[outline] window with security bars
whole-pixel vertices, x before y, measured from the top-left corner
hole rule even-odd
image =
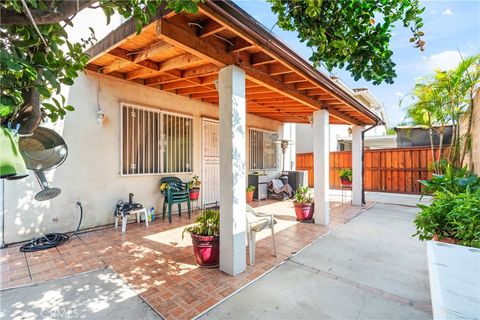
[[[279,135],[275,132],[273,132],[255,129],[249,129],[250,151],[250,170],[261,169],[266,170],[273,169],[277,169],[277,145],[275,142]]]
[[[121,104],[122,141],[121,168],[123,175],[134,175],[151,174],[192,172],[193,135],[193,119],[187,116],[169,113],[126,104]]]

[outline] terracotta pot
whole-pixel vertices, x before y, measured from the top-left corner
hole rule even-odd
[[[457,244],[458,242],[458,240],[453,238],[443,237],[440,240],[438,234],[434,234],[433,239],[435,241],[437,241],[452,244]]]
[[[294,206],[295,212],[297,219],[297,221],[311,220],[313,218],[314,210],[314,204],[312,203],[308,203],[302,204],[294,202]]]
[[[341,178],[341,183],[342,185],[346,185],[348,186],[352,185],[352,181],[349,179],[345,177],[341,177],[340,180]]]
[[[253,199],[254,191],[247,191],[246,194],[246,202],[253,202]]]
[[[199,188],[195,188],[190,190],[190,200],[197,200],[199,197],[200,190]]]
[[[219,265],[219,236],[199,236],[191,234],[194,252],[195,260],[197,264],[203,267],[215,267]]]

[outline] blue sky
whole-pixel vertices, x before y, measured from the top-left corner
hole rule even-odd
[[[425,51],[421,52],[417,49],[413,48],[409,42],[411,35],[410,30],[402,27],[396,27],[393,31],[391,46],[393,53],[393,59],[396,64],[397,77],[394,84],[384,84],[376,86],[363,80],[354,81],[348,72],[341,70],[335,70],[331,73],[338,76],[348,85],[353,88],[362,87],[368,87],[379,101],[384,102],[391,125],[395,125],[404,119],[404,109],[408,102],[406,98],[400,107],[399,101],[412,89],[416,79],[432,73],[436,68],[447,69],[453,68],[460,60],[460,55],[467,56],[480,52],[480,0],[472,0],[470,1],[421,1],[426,8],[423,15],[426,46]],[[261,0],[235,0],[236,3],[269,29],[276,23],[276,16],[271,12],[269,4]],[[294,32],[286,32],[275,26],[272,32],[308,60],[311,50],[301,43]]]

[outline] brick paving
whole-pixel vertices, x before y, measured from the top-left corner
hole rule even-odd
[[[189,235],[182,240],[181,234],[184,227],[193,222],[198,212],[189,220],[188,215],[174,216],[172,224],[158,218],[147,227],[143,224],[129,223],[126,234],[112,227],[78,234],[65,244],[56,248],[34,253],[21,253],[17,244],[0,251],[0,289],[5,289],[69,276],[80,273],[107,267],[120,275],[122,279],[161,315],[167,319],[189,319],[199,314],[271,269],[320,237],[361,213],[360,208],[331,201],[331,222],[327,227],[305,223],[298,223],[295,218],[292,201],[279,202],[269,200],[254,204],[259,212],[273,213],[278,221],[275,230],[277,249],[277,257],[273,257],[272,244],[269,230],[265,230],[258,234],[255,267],[247,266],[247,271],[233,278],[217,269],[207,269],[198,267],[195,263]]]

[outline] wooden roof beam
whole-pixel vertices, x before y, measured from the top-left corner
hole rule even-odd
[[[265,64],[269,64],[275,62],[275,60],[266,54],[262,52],[258,52],[260,53],[255,53],[250,55],[250,64],[253,66],[257,66]]]
[[[302,90],[318,88],[318,85],[314,84],[309,81],[305,81],[307,82],[300,82],[295,84],[295,88],[298,90]]]
[[[226,27],[211,19],[208,19],[207,21],[201,24],[202,25],[201,30],[199,33],[199,37],[202,38],[206,38],[215,34],[221,31],[225,30]]]
[[[293,71],[282,64],[278,63],[274,64],[272,64],[268,65],[268,68],[269,74],[274,75],[279,75],[292,73]]]
[[[197,63],[203,60],[196,56],[187,53],[164,61],[158,64],[158,68],[151,67],[143,68],[132,71],[127,73],[126,79],[130,80],[146,76],[151,77],[165,73],[163,72],[186,66],[190,64]]]
[[[235,52],[239,52],[250,49],[255,48],[255,45],[250,43],[243,39],[239,37],[238,37],[233,40],[234,45],[233,46],[229,51],[235,53]]]
[[[173,46],[164,42],[160,42],[145,49],[137,53],[126,50],[119,47],[112,49],[108,54],[112,55],[119,59],[104,68],[103,72],[107,74],[132,65],[146,66],[147,67],[158,68],[158,64],[152,61],[146,61],[153,56],[169,50],[173,48]]]
[[[164,19],[159,19],[157,23],[157,36],[164,41],[178,47],[183,50],[196,55],[220,67],[236,64],[236,60],[233,54],[229,54],[226,49],[219,46],[215,46],[197,37],[177,26],[170,23]],[[315,110],[327,108],[324,104],[319,101],[300,93],[293,89],[278,81],[270,75],[260,72],[252,67],[244,67],[247,79],[306,105]],[[330,112],[333,116],[338,117],[352,124],[362,124],[357,119],[341,113],[331,108]],[[188,89],[180,89],[179,91]]]

